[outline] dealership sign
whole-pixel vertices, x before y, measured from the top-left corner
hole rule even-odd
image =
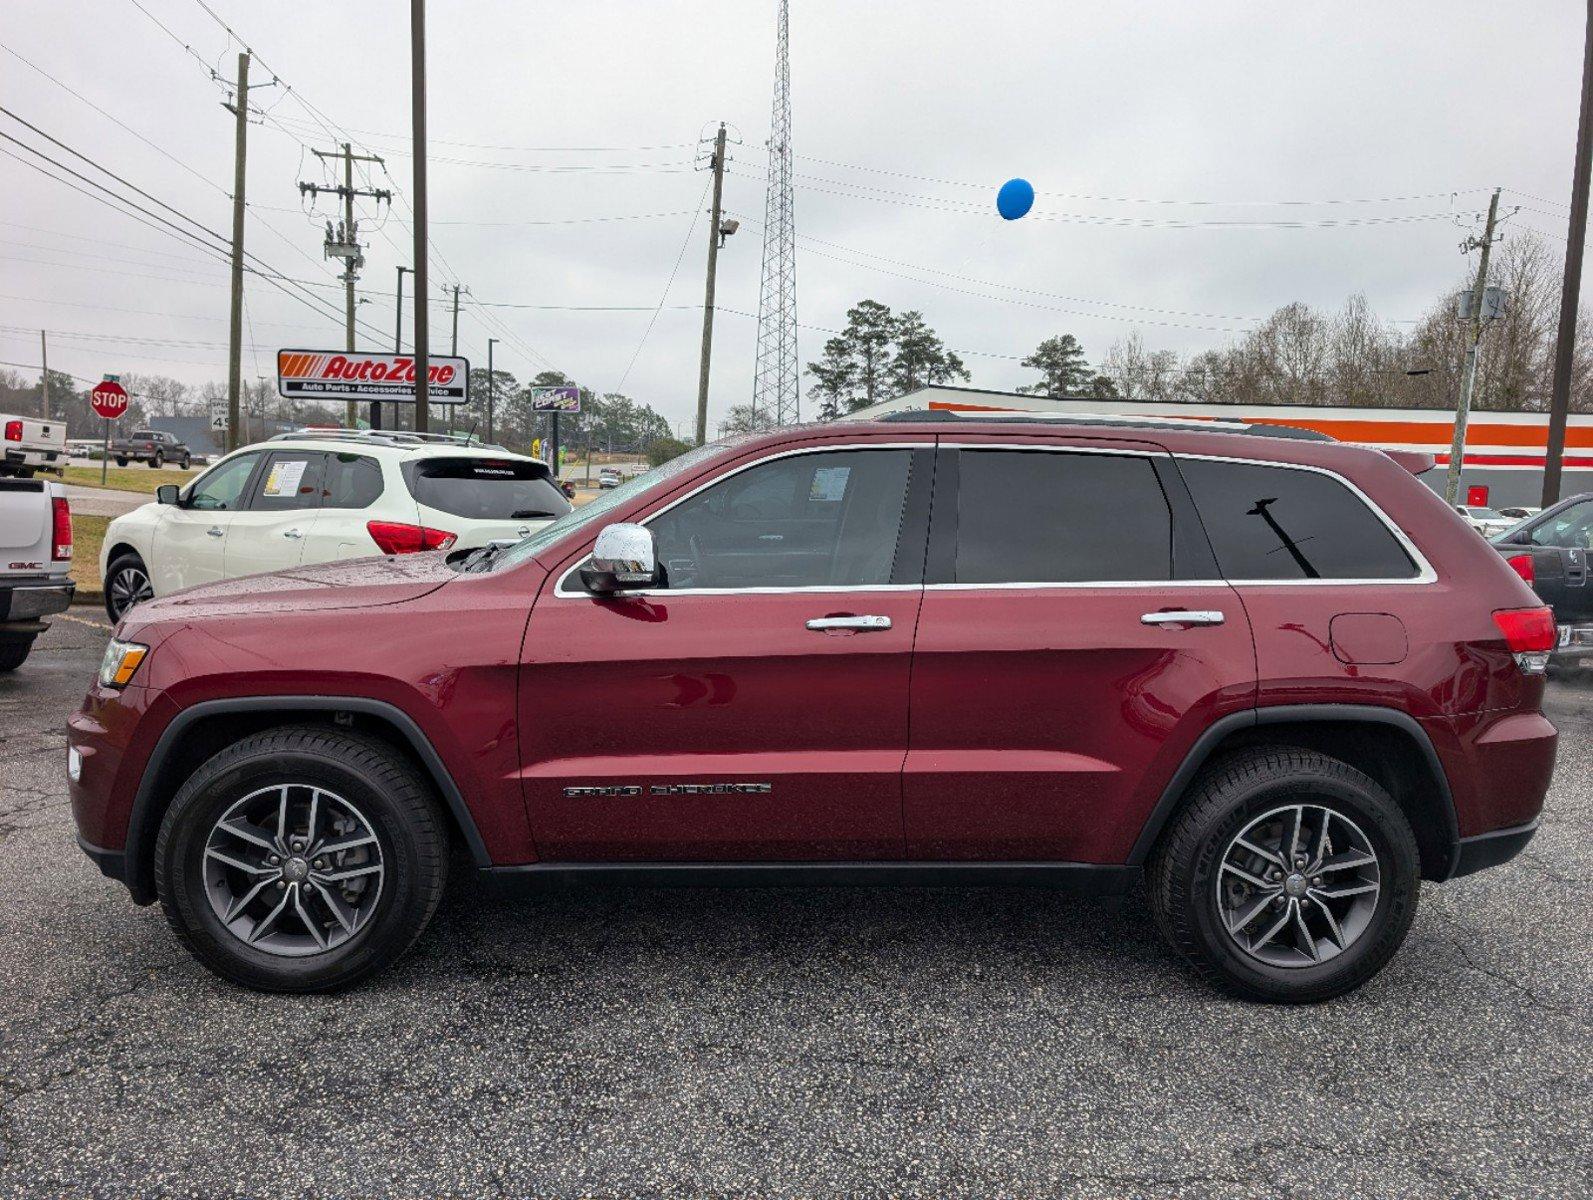
[[[292,399],[327,399],[351,401],[413,402],[416,391],[416,358],[411,354],[323,351],[283,349],[277,355],[279,395]],[[465,358],[433,355],[428,359],[428,398],[434,404],[463,404],[467,398],[469,364]]]
[[[580,392],[578,386],[543,386],[530,388],[532,411],[572,414],[577,414],[581,411]]]

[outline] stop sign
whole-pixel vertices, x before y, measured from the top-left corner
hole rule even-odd
[[[128,394],[123,386],[112,380],[104,380],[91,390],[91,405],[95,413],[108,420],[120,417],[128,408]]]

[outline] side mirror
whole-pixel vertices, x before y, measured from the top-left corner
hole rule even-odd
[[[591,593],[605,595],[654,586],[661,582],[653,532],[644,526],[628,523],[619,523],[603,527],[596,540],[591,558],[579,571],[583,585]]]
[[[156,502],[163,505],[177,505],[179,497],[179,486],[174,484],[164,484],[156,488]]]

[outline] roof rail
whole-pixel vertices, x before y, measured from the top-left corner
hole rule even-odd
[[[390,445],[423,445],[430,444],[502,450],[509,453],[505,447],[484,442],[472,435],[458,435],[419,433],[411,431],[358,429],[354,430],[331,428],[309,428],[299,431],[278,433],[265,440],[332,440],[377,442]]]
[[[1024,411],[980,412],[933,409],[929,410],[900,410],[882,415],[875,420],[887,423],[947,423],[961,421],[986,421],[994,423],[1032,423],[1111,426],[1122,428],[1155,429],[1180,429],[1315,441],[1335,441],[1330,435],[1301,427],[1250,422],[1235,418],[1204,418],[1102,413],[1060,413]]]

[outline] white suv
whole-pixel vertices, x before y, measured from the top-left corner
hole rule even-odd
[[[107,611],[114,621],[136,603],[196,584],[340,559],[431,550],[472,549],[494,541],[521,539],[572,509],[545,463],[492,446],[441,436],[383,432],[310,431],[280,436],[230,453],[180,491],[174,484],[158,488],[156,500],[110,522],[99,558]]]

